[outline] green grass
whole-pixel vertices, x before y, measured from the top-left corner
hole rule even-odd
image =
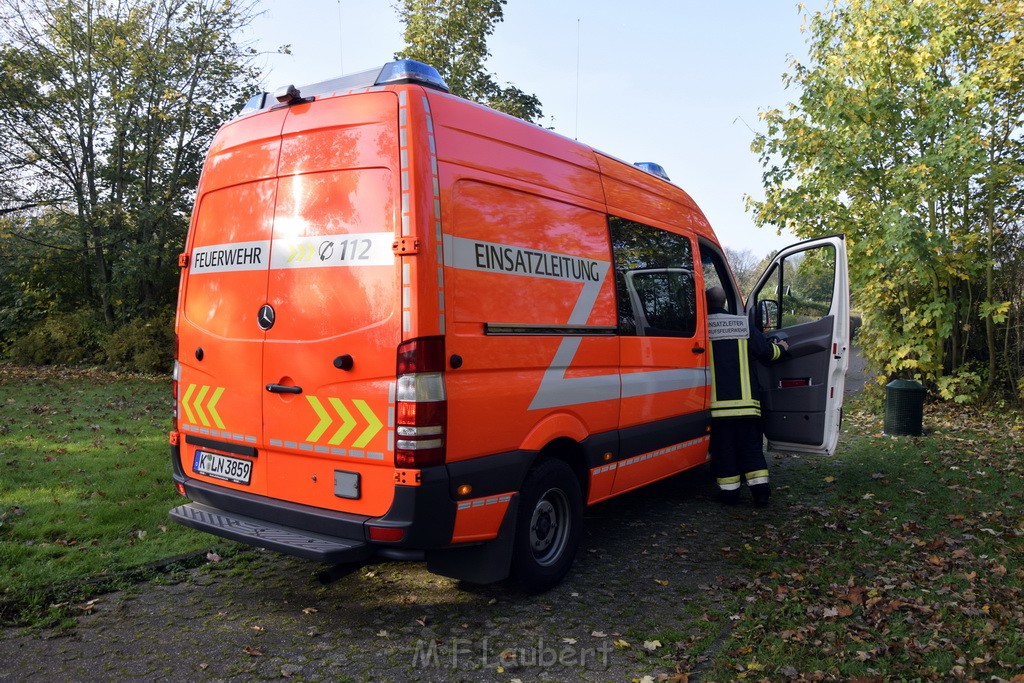
[[[172,407],[169,379],[118,375],[97,371],[29,370],[0,365],[0,549],[0,621],[8,623],[48,623],[75,609],[73,603],[151,572],[157,564],[211,547],[217,540],[171,523],[166,512],[182,500],[171,483],[167,437]]]
[[[711,680],[801,678],[813,680],[886,679],[1010,678],[1024,670],[1024,588],[1022,500],[1024,496],[1024,422],[1019,413],[981,414],[942,404],[926,413],[924,437],[890,437],[882,435],[881,407],[860,402],[848,410],[839,454],[832,458],[803,457],[789,469],[771,512],[745,526],[742,552],[735,554],[737,572],[730,587],[744,606],[706,676]]]

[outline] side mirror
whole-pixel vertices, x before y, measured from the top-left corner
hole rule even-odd
[[[778,329],[779,325],[779,307],[777,301],[765,299],[758,301],[756,311],[756,326],[763,332]]]

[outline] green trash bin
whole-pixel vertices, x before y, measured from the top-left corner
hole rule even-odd
[[[889,435],[920,435],[924,432],[922,426],[923,418],[923,406],[925,394],[925,387],[918,381],[898,379],[893,381],[886,385],[886,392],[884,424],[884,434]]]

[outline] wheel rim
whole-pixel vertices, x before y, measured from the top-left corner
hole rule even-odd
[[[570,508],[568,499],[563,491],[553,487],[542,495],[535,506],[530,524],[529,540],[535,561],[542,566],[549,566],[557,562],[566,547],[570,530]]]

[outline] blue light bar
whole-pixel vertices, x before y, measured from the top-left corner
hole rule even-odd
[[[385,64],[376,80],[375,85],[414,83],[448,92],[448,86],[435,68],[417,61],[405,59]]]
[[[244,106],[239,115],[248,114],[275,106],[275,99],[282,104],[296,103],[302,101],[308,101],[316,96],[336,94],[373,87],[410,83],[432,88],[445,92],[449,92],[447,84],[434,67],[412,60],[399,60],[387,63],[383,66],[296,88],[292,85],[282,86],[273,95],[264,92],[253,97]]]
[[[665,180],[671,182],[666,170],[659,164],[654,162],[637,162],[633,165],[642,170]]]

